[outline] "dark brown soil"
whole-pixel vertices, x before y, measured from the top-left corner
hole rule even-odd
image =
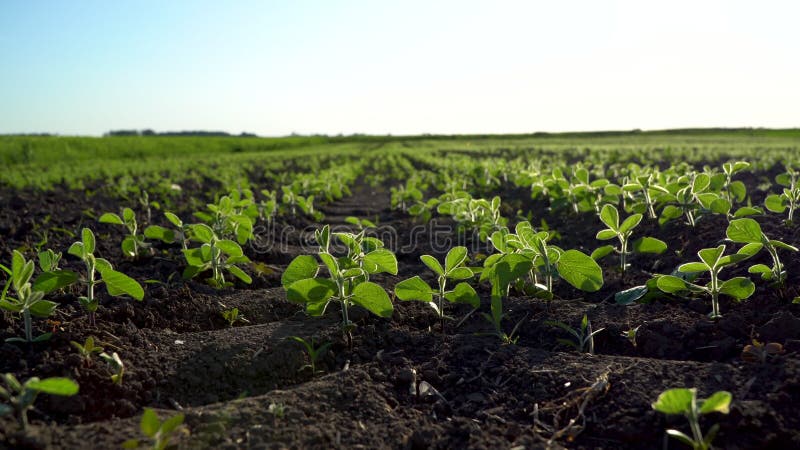
[[[144,407],[157,408],[163,417],[182,410],[187,422],[177,441],[185,448],[590,448],[661,448],[669,426],[689,432],[684,419],[655,413],[650,406],[660,392],[672,387],[696,387],[702,398],[718,390],[730,390],[734,399],[730,414],[704,417],[702,427],[721,424],[715,443],[720,448],[800,448],[800,306],[790,304],[800,285],[800,256],[784,254],[790,278],[783,292],[757,281],[756,295],[743,303],[723,302],[723,319],[712,323],[706,316],[711,306],[704,300],[663,299],[650,304],[616,305],[613,293],[645,282],[652,273],[666,273],[692,258],[698,249],[722,242],[725,218],[704,219],[694,229],[676,222],[662,228],[646,220],[638,232],[665,240],[671,249],[662,256],[634,256],[632,269],[623,276],[613,269],[614,257],[605,260],[606,284],[599,292],[588,295],[559,283],[553,302],[515,295],[506,301],[508,330],[521,321],[517,345],[502,345],[483,318],[464,307],[447,306],[457,320],[448,323],[445,335],[439,332],[434,312],[425,304],[396,302],[394,318],[386,321],[356,310],[353,348],[349,349],[338,328],[338,310],[330,310],[322,320],[306,317],[301,307],[287,302],[278,278],[291,259],[305,250],[307,220],[292,222],[283,247],[253,246],[246,253],[267,270],[247,269],[255,278],[253,285],[216,290],[199,283],[179,280],[183,268],[178,247],[156,246],[153,256],[125,262],[119,250],[120,230],[96,223],[90,216],[122,207],[111,199],[75,192],[47,193],[0,191],[0,260],[9,261],[12,248],[31,248],[48,228],[48,247],[64,251],[74,239],[53,227],[73,232],[90,225],[99,235],[98,253],[138,280],[160,280],[146,285],[145,301],[104,298],[95,327],[90,325],[78,302],[76,288],[53,297],[60,305],[53,322],[34,321],[38,331],[55,331],[52,341],[28,346],[7,343],[0,345],[0,373],[11,372],[20,378],[68,375],[81,385],[80,395],[66,399],[41,395],[30,415],[32,426],[27,434],[20,433],[10,418],[0,419],[0,448],[117,448],[128,438],[141,438],[137,421]],[[402,249],[419,231],[412,219],[390,209],[386,190],[360,186],[350,198],[322,207],[330,224],[343,227],[345,216],[377,217],[383,229],[394,229],[401,274],[377,279],[390,291],[399,280],[416,274],[431,279],[418,258],[423,252],[441,256],[444,250],[425,238],[411,249]],[[545,212],[547,223],[563,235],[557,245],[589,252],[600,244],[593,238],[600,225],[595,216]],[[128,368],[122,385],[112,384],[107,367],[99,360],[87,368],[69,344],[93,335],[107,350],[118,352]],[[580,354],[556,342],[567,335],[546,322],[554,319],[575,325],[587,313],[595,329],[604,328],[595,341],[596,355]],[[785,353],[762,364],[745,363],[739,354],[753,338],[785,345]],[[321,375],[302,368],[308,361],[299,344],[286,338],[296,335],[334,344],[320,362]],[[758,218],[768,236],[792,243],[799,242],[797,226],[786,227],[776,215]],[[546,212],[545,206],[528,200],[525,192],[510,190],[501,195],[510,208]],[[0,314],[0,340],[21,334],[21,322]],[[236,306],[250,323],[229,327],[219,312]],[[488,311],[488,289],[481,285],[482,311]],[[622,334],[639,326],[635,345]],[[726,276],[746,275],[746,266],[725,271]],[[79,268],[75,261],[65,257],[67,267]]]

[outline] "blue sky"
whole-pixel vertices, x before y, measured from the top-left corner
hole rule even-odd
[[[267,135],[297,133],[481,133],[721,126],[800,127],[800,26],[800,2],[794,1],[556,1],[230,1],[40,1],[2,0],[0,4],[0,133],[37,132],[98,135],[110,129],[205,130],[246,131]]]

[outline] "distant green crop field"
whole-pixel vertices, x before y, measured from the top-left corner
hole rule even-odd
[[[337,155],[379,151],[383,152],[404,151],[423,154],[440,150],[457,151],[476,155],[491,154],[508,150],[533,156],[568,150],[606,153],[620,159],[640,157],[693,160],[715,158],[736,157],[767,165],[786,160],[795,161],[800,147],[800,130],[710,130],[670,130],[651,132],[607,132],[518,135],[410,136],[371,136],[258,138],[254,137],[165,137],[161,136],[87,137],[0,136],[0,159],[5,169],[0,174],[0,184],[19,188],[23,187],[49,189],[58,184],[79,188],[90,182],[115,180],[121,177],[131,177],[133,182],[148,184],[178,181],[185,177],[207,176],[230,181],[260,171],[279,169],[284,162],[297,158],[322,158]]]

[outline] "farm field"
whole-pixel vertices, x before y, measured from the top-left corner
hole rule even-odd
[[[800,448],[800,236],[795,210],[800,201],[800,130],[680,130],[659,132],[486,136],[227,138],[153,137],[0,137],[0,289],[0,389],[0,405],[19,390],[16,407],[0,408],[0,448],[151,448],[168,444],[183,448],[562,448],[591,449],[690,448],[666,431],[696,432],[675,404],[653,408],[660,394],[674,388],[696,388],[700,408],[699,427],[718,448]]]

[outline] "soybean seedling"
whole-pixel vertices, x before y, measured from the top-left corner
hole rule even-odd
[[[684,415],[689,422],[692,437],[676,429],[667,429],[666,434],[691,447],[695,450],[707,450],[711,448],[711,444],[719,429],[719,424],[714,424],[705,435],[700,431],[699,416],[715,412],[728,414],[732,396],[730,392],[724,391],[718,391],[706,399],[697,399],[697,389],[677,388],[662,392],[651,406],[655,410],[670,415]]]
[[[762,264],[757,264],[752,266],[748,269],[749,273],[760,274],[762,279],[770,281],[779,286],[782,286],[787,276],[786,270],[778,255],[778,250],[782,249],[797,252],[798,248],[787,244],[778,240],[770,239],[763,233],[759,224],[755,220],[748,218],[744,218],[731,221],[726,231],[727,237],[734,242],[740,243],[744,243],[748,253],[754,254],[762,248],[766,249],[772,260],[772,267]]]
[[[250,263],[250,259],[245,255],[241,247],[237,242],[227,239],[220,239],[212,228],[204,224],[196,224],[188,226],[192,233],[192,239],[201,243],[201,247],[183,250],[188,265],[183,273],[183,278],[188,279],[210,270],[212,276],[206,280],[211,285],[217,288],[221,288],[233,285],[233,282],[226,281],[224,273],[226,272],[247,284],[252,283],[252,278],[241,269],[236,264]]]
[[[188,229],[188,225],[184,224],[182,220],[178,216],[173,213],[167,211],[163,213],[167,219],[175,228],[175,230],[157,225],[149,225],[144,231],[145,237],[149,239],[157,239],[167,244],[170,244],[177,241],[181,243],[183,250],[187,249],[188,238],[187,237],[189,233]]]
[[[100,354],[104,351],[103,347],[97,346],[93,337],[89,335],[83,344],[75,341],[70,341],[70,343],[77,351],[83,361],[85,367],[90,367],[93,363],[92,356],[96,353]]]
[[[788,209],[788,215],[786,222],[791,224],[795,212],[800,203],[800,174],[792,168],[787,166],[786,172],[778,175],[775,180],[779,185],[783,186],[782,194],[772,194],[767,196],[765,200],[765,206],[769,211],[777,213],[782,213]]]
[[[752,246],[745,246],[737,253],[723,256],[726,248],[725,244],[714,248],[701,249],[697,254],[702,261],[686,263],[678,267],[678,271],[682,273],[709,273],[710,281],[707,285],[703,286],[688,282],[678,277],[670,275],[660,276],[657,280],[657,287],[664,292],[672,294],[693,293],[703,293],[711,295],[712,303],[712,311],[709,317],[715,320],[721,318],[718,299],[720,294],[728,295],[738,301],[743,300],[751,296],[755,290],[755,285],[748,279],[744,277],[737,277],[726,280],[721,280],[719,274],[724,268],[750,257],[758,250]]]
[[[166,419],[162,422],[154,410],[150,408],[146,408],[143,413],[140,423],[140,430],[152,443],[150,448],[154,450],[164,450],[168,448],[175,431],[184,423],[184,413],[178,413]],[[126,449],[134,449],[140,447],[143,443],[136,439],[131,439],[123,443],[122,447]]]
[[[392,302],[384,288],[368,279],[371,275],[381,273],[397,274],[397,260],[393,252],[385,248],[381,240],[371,237],[366,237],[363,230],[359,234],[345,233],[335,233],[334,236],[347,247],[347,254],[338,258],[330,253],[331,235],[329,225],[325,226],[314,234],[319,245],[318,258],[328,270],[328,277],[319,276],[320,265],[314,257],[309,255],[300,255],[291,262],[282,275],[281,280],[289,301],[306,305],[306,313],[312,316],[322,316],[331,301],[341,304],[342,320],[342,328],[348,340],[348,345],[352,344],[351,330],[356,326],[350,321],[348,310],[354,305],[361,306],[377,316],[386,318],[391,317],[393,310]]]
[[[230,327],[234,326],[236,322],[240,322],[249,323],[249,321],[242,315],[240,315],[238,308],[234,307],[234,308],[222,311],[221,314],[223,318],[227,321]]]
[[[7,373],[0,377],[6,387],[0,386],[0,417],[10,414],[15,414],[22,430],[27,430],[28,424],[27,411],[32,408],[39,393],[61,396],[71,396],[77,394],[79,389],[79,385],[70,379],[54,377],[42,380],[36,377],[31,378],[21,384],[13,374]]]
[[[608,204],[603,206],[600,213],[600,219],[608,228],[599,231],[595,237],[599,240],[608,240],[617,238],[619,242],[619,247],[615,247],[611,245],[602,246],[594,251],[591,256],[596,260],[602,258],[615,250],[619,255],[621,272],[624,272],[628,268],[627,258],[630,253],[629,249],[630,239],[634,229],[641,222],[643,215],[637,213],[629,216],[620,224],[619,212],[615,206]],[[636,240],[633,244],[633,251],[640,253],[646,253],[659,254],[664,252],[667,248],[667,244],[658,239],[650,237],[643,237]]]
[[[774,358],[783,353],[784,351],[783,345],[774,342],[768,343],[764,343],[757,340],[753,339],[751,344],[746,345],[742,350],[741,357],[744,362],[765,364],[769,358]]]
[[[67,271],[45,272],[33,282],[34,265],[33,261],[27,261],[21,253],[15,250],[12,256],[12,262],[10,271],[10,287],[14,290],[15,297],[6,296],[9,285],[4,289],[3,297],[0,301],[0,309],[23,315],[25,338],[16,337],[8,338],[6,342],[41,342],[49,339],[53,333],[45,333],[37,337],[33,337],[32,317],[48,318],[55,310],[58,304],[44,299],[45,294],[61,288],[74,282],[76,278],[74,273]]]
[[[313,376],[324,371],[317,371],[317,362],[321,356],[325,354],[332,344],[331,342],[324,343],[317,347],[314,346],[314,341],[313,337],[308,341],[298,336],[291,336],[288,338],[303,345],[309,357],[310,364],[305,365],[300,368],[299,372],[309,367]]]
[[[484,261],[484,268],[481,274],[480,281],[489,280],[491,284],[491,297],[490,314],[480,313],[494,328],[493,334],[500,339],[503,344],[515,344],[517,340],[516,333],[524,318],[515,325],[510,334],[503,332],[502,321],[507,315],[503,309],[503,298],[507,296],[511,283],[526,275],[533,267],[532,262],[523,255],[512,253]]]
[[[79,258],[84,262],[86,269],[86,276],[80,281],[87,286],[87,295],[79,297],[79,301],[88,310],[90,323],[94,325],[96,312],[99,305],[99,300],[96,295],[95,288],[104,283],[109,296],[115,296],[128,295],[139,301],[143,300],[144,292],[140,284],[128,276],[115,270],[108,260],[94,256],[96,245],[95,236],[89,228],[83,228],[81,234],[83,240],[73,243],[69,248],[68,253]]]
[[[465,303],[475,308],[480,307],[480,300],[474,288],[464,281],[473,277],[475,272],[466,266],[468,259],[468,251],[466,247],[459,246],[451,248],[445,257],[444,266],[432,256],[423,254],[420,258],[425,265],[437,275],[438,289],[434,289],[426,282],[418,276],[402,281],[395,286],[395,294],[399,299],[404,301],[413,300],[426,302],[435,310],[441,322],[441,331],[444,332],[445,322],[444,300],[454,303]],[[451,290],[447,290],[447,281],[458,282]]]
[[[122,385],[123,379],[125,370],[125,366],[118,353],[114,352],[110,355],[104,352],[99,355],[108,365],[112,372],[111,379],[114,384]]]
[[[558,338],[557,341],[562,344],[569,346],[581,353],[585,353],[594,354],[594,336],[604,330],[604,328],[593,330],[587,315],[584,314],[578,329],[574,328],[564,322],[556,321],[545,321],[546,324],[557,327],[567,332],[572,335],[573,339],[568,339]]]
[[[124,238],[121,244],[122,251],[125,256],[132,258],[137,258],[141,255],[141,250],[149,246],[144,240],[144,236],[138,234],[138,225],[134,211],[130,208],[124,208],[121,217],[114,213],[105,213],[98,219],[100,223],[105,223],[124,226],[128,230],[128,234]]]

